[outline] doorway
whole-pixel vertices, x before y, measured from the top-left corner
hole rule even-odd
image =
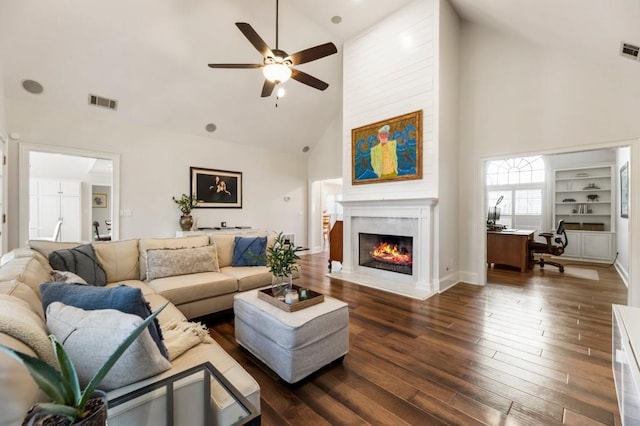
[[[321,180],[312,182],[311,186],[309,226],[310,246],[313,252],[327,251],[329,246],[328,241],[328,230],[330,230],[336,220],[342,220],[342,206],[341,204],[343,191],[342,178]]]
[[[100,211],[100,220],[110,222],[112,239],[118,239],[119,188],[118,183],[119,155],[112,154],[22,143],[20,144],[19,187],[20,210],[19,235],[21,245],[34,238],[61,241],[83,241],[88,242],[94,240],[94,211]],[[99,193],[95,188],[102,189]],[[106,222],[104,226],[106,232]]]
[[[553,153],[537,156],[544,161],[544,175],[541,202],[533,203],[529,200],[523,201],[521,208],[529,208],[533,205],[539,205],[542,211],[542,231],[549,231],[554,228],[559,219],[581,226],[570,231],[572,250],[564,253],[572,260],[581,260],[604,263],[613,263],[625,282],[629,283],[630,272],[633,266],[629,260],[631,248],[629,219],[620,216],[620,189],[619,170],[623,164],[631,164],[632,152],[630,141],[584,151]],[[512,161],[514,158],[483,160],[484,179],[483,184],[483,215],[486,221],[487,212],[496,202],[497,194],[491,184],[496,181],[487,178],[487,173],[492,170],[491,164]],[[525,222],[524,228],[536,231],[537,236],[538,229]],[[506,193],[511,194],[511,188],[498,188]],[[513,203],[509,203],[508,212],[515,211]],[[486,274],[481,274],[482,284],[486,283]],[[512,218],[507,214],[506,221],[510,225]],[[487,260],[485,243],[483,261]],[[580,210],[579,205],[586,205],[584,212]],[[593,197],[593,201],[584,197]]]

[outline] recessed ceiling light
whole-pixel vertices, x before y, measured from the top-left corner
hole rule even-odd
[[[208,123],[205,127],[206,131],[209,132],[214,132],[217,128],[217,126],[216,125],[212,123]]]
[[[342,22],[342,18],[341,17],[336,15],[331,18],[331,22],[335,24],[338,24]]]
[[[25,90],[30,93],[35,94],[41,94],[43,91],[43,86],[38,82],[34,80],[27,79],[22,81],[22,85]]]

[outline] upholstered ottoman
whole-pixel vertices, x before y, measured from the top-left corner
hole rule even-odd
[[[277,373],[281,378],[290,383],[295,383],[322,367],[344,356],[349,350],[349,322],[348,305],[342,301],[326,296],[324,302],[293,312],[286,312],[258,298],[256,289],[234,295],[235,333],[236,341]]]

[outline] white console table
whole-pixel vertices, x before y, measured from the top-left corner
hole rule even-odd
[[[627,426],[640,424],[640,358],[640,308],[618,305],[613,305],[612,365],[615,384],[622,424]]]
[[[229,228],[213,229],[205,229],[194,231],[176,231],[175,237],[182,237],[202,235],[229,234],[240,235],[266,235],[267,232],[259,229],[251,228],[241,228],[227,227]]]

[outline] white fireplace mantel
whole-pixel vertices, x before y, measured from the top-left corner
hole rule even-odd
[[[372,287],[376,287],[384,290],[422,299],[429,297],[436,292],[432,277],[433,265],[433,210],[438,201],[438,198],[413,198],[408,199],[346,200],[340,201],[343,206],[344,228],[343,241],[344,245],[342,269],[337,275],[341,279]],[[404,220],[402,227],[407,228],[407,219],[409,219],[410,233],[414,240],[413,275],[405,275],[358,266],[358,233],[366,230],[366,226],[393,228],[395,221]],[[370,231],[378,231],[381,229],[373,229]]]

